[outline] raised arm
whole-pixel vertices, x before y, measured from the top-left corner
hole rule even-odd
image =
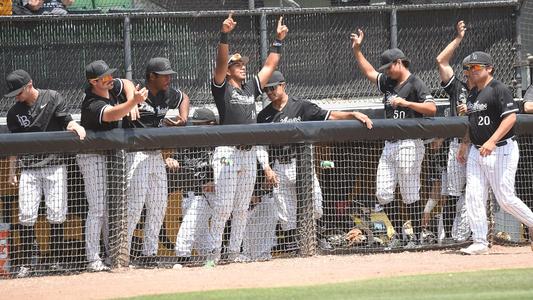
[[[464,37],[466,31],[466,27],[464,21],[459,21],[456,25],[456,35],[453,41],[448,44],[442,52],[438,55],[436,59],[439,71],[440,78],[442,82],[447,83],[453,76],[453,69],[450,65],[449,62],[455,51],[458,47]]]
[[[278,21],[277,28],[277,35],[276,39],[273,43],[269,54],[266,60],[264,65],[258,74],[259,79],[261,87],[262,88],[267,84],[274,71],[276,70],[280,60],[281,54],[281,49],[282,43],[286,36],[288,32],[288,27],[285,25],[283,25],[283,17],[280,17]]]
[[[367,60],[363,54],[361,50],[361,45],[364,38],[364,32],[360,29],[358,29],[358,34],[354,33],[351,34],[352,47],[355,58],[358,64],[359,68],[366,77],[372,82],[376,84],[377,80],[378,73],[375,69]]]
[[[234,29],[237,23],[233,20],[232,16],[233,12],[230,12],[228,18],[224,20],[220,32],[220,39],[217,51],[216,64],[213,76],[214,82],[215,84],[219,85],[223,83],[225,79],[228,68],[229,51],[228,36],[230,32]]]
[[[126,96],[127,101],[123,103],[113,106],[107,106],[104,110],[102,118],[103,121],[108,122],[116,121],[121,120],[125,116],[136,106],[141,103],[145,101],[148,95],[148,90],[145,88],[139,89],[139,85],[135,86],[133,84],[131,81],[125,79],[121,79],[124,85],[124,92]]]
[[[368,129],[372,128],[373,123],[370,118],[366,115],[362,113],[358,112],[349,112],[335,111],[331,111],[328,120],[358,120],[365,125]]]

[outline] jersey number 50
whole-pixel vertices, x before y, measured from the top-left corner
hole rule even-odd
[[[478,116],[478,125],[481,126],[486,126],[490,125],[491,121],[489,116]]]
[[[393,118],[396,119],[404,119],[405,117],[405,111],[394,110],[394,113]]]

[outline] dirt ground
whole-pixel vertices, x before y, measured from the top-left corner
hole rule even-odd
[[[509,268],[533,268],[533,253],[529,247],[506,247],[496,246],[491,249],[490,255],[478,256],[462,256],[455,250],[451,250],[364,255],[318,256],[306,258],[278,259],[267,262],[223,265],[212,268],[194,268],[146,270],[122,269],[107,273],[88,273],[77,275],[5,280],[0,280],[0,288],[4,299],[102,299],[153,294],[240,288],[298,286],[342,282],[381,277],[430,273],[440,273]]]

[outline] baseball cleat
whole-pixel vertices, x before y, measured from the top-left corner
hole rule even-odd
[[[97,260],[88,264],[87,269],[91,272],[95,272],[110,271],[110,268],[105,265],[104,264],[101,260]]]
[[[30,272],[31,272],[30,268],[25,266],[20,266],[19,270],[16,276],[18,278],[24,278],[30,276]]]
[[[485,255],[489,254],[489,249],[486,245],[479,243],[473,243],[473,244],[466,248],[464,248],[460,249],[460,252],[467,255]]]

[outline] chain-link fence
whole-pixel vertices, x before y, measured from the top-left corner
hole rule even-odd
[[[284,47],[280,68],[287,77],[289,93],[304,98],[322,100],[326,103],[345,103],[349,100],[368,102],[370,97],[379,102],[377,89],[371,86],[358,69],[350,47],[350,33],[361,27],[366,34],[362,50],[371,63],[377,67],[381,51],[396,45],[402,48],[412,61],[412,70],[423,79],[437,97],[444,96],[437,78],[435,58],[448,42],[453,39],[455,23],[463,18],[468,26],[467,36],[451,62],[457,71],[462,57],[474,50],[483,50],[493,55],[499,78],[508,85],[513,85],[517,52],[516,35],[515,0],[501,2],[426,6],[370,7],[269,11],[244,11],[234,15],[238,25],[230,37],[230,50],[250,57],[249,74],[258,72],[274,35],[276,21],[282,13],[290,31]],[[10,71],[21,68],[31,73],[35,87],[58,90],[68,99],[69,109],[74,113],[78,113],[84,90],[84,66],[93,60],[103,59],[112,67],[118,68],[117,76],[130,77],[141,84],[144,80],[144,66],[151,57],[167,56],[179,73],[174,83],[190,96],[192,105],[199,106],[212,103],[210,84],[216,53],[219,29],[228,12],[185,13],[163,14],[152,13],[119,15],[99,15],[55,17],[0,18],[0,41],[2,45],[1,54],[0,75],[3,79]],[[14,99],[3,99],[0,103],[0,118],[5,116]],[[6,86],[1,84],[0,94],[6,94]]]
[[[457,136],[463,136],[467,120],[458,117],[414,120],[377,120],[371,132],[356,122],[318,122],[248,127],[246,134],[236,126],[189,127],[170,130],[117,130],[102,134],[90,133],[83,144],[69,133],[9,134],[0,135],[0,196],[0,274],[10,277],[20,277],[90,271],[103,271],[126,265],[141,268],[167,267],[268,260],[273,258],[333,253],[400,251],[458,247],[470,241],[470,230],[464,204],[465,180],[464,165],[458,165],[456,160]],[[518,245],[528,241],[527,228],[500,208],[492,196],[489,208],[490,236],[493,243]],[[517,194],[531,209],[533,153],[531,137],[528,133],[533,123],[528,117],[519,119],[518,129],[521,154],[516,181]],[[277,185],[269,185],[255,157],[268,150],[270,166],[280,180]],[[399,181],[394,181],[378,167],[378,161],[388,159],[387,154],[404,162],[397,168]],[[379,205],[377,199],[388,196],[392,199],[390,203]],[[266,146],[252,146],[266,141],[273,141]],[[63,154],[50,154],[64,148]]]

